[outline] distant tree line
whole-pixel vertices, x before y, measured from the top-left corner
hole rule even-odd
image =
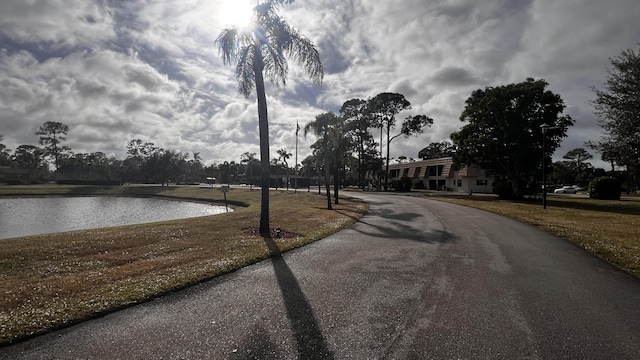
[[[168,185],[169,181],[180,183],[196,183],[216,179],[217,181],[228,182],[244,180],[245,168],[255,167],[255,162],[243,163],[227,162],[205,166],[199,152],[187,153],[155,146],[153,142],[145,142],[140,139],[132,139],[126,145],[126,159],[119,159],[114,156],[107,156],[104,152],[76,153],[69,147],[63,144],[67,138],[69,126],[58,122],[45,122],[35,134],[39,136],[40,146],[27,144],[18,146],[12,153],[2,142],[4,136],[0,135],[0,166],[24,170],[31,170],[34,176],[13,179],[17,182],[26,183],[54,180],[62,182],[89,183],[120,183],[135,182]]]

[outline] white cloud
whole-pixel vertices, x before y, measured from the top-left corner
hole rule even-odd
[[[435,119],[434,125],[418,137],[393,141],[391,155],[413,157],[430,142],[445,140],[463,124],[458,120],[466,99],[475,89],[522,81],[531,76],[548,80],[551,90],[560,94],[568,105],[567,110],[577,121],[556,157],[590,139],[598,139],[600,131],[587,101],[593,98],[590,87],[603,84],[610,58],[637,45],[640,30],[635,24],[640,5],[636,0],[566,0],[488,1],[460,0],[406,0],[393,2],[320,0],[297,2],[281,10],[284,17],[319,46],[326,72],[322,86],[312,85],[300,69],[292,65],[287,86],[282,89],[267,87],[270,122],[270,141],[272,158],[279,147],[294,152],[296,120],[303,126],[324,111],[335,111],[349,98],[369,98],[383,91],[402,92],[413,105],[412,113],[423,113]],[[0,2],[0,132],[10,150],[21,144],[37,144],[34,132],[44,121],[60,121],[70,126],[69,144],[75,152],[103,151],[123,157],[127,140],[138,137],[160,146],[186,152],[199,151],[207,162],[237,161],[245,151],[258,152],[257,109],[254,96],[245,99],[238,93],[233,66],[222,66],[214,40],[229,18],[221,10],[237,0],[105,1],[66,0],[37,2],[12,0]],[[299,161],[310,153],[309,145],[316,139],[299,135]]]
[[[108,9],[93,2],[82,0],[46,1],[32,1],[11,0],[0,2],[0,34],[19,42],[39,43],[40,46],[53,48],[81,46],[94,47],[96,43],[115,39],[112,15]]]

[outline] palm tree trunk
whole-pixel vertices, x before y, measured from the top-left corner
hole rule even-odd
[[[317,169],[317,177],[318,191],[318,195],[321,195],[321,178],[320,169],[320,165],[319,163],[316,165]]]
[[[331,187],[329,182],[330,176],[330,167],[328,163],[326,163],[325,166],[325,183],[327,202],[327,209],[332,211],[331,194],[331,190],[330,192]]]
[[[388,189],[388,180],[389,168],[390,144],[390,136],[389,134],[390,130],[390,126],[387,126],[387,137],[386,158],[386,162],[385,177],[384,188],[386,192]]]
[[[323,149],[325,160],[324,159],[325,177],[325,183],[327,202],[327,209],[332,210],[330,190],[331,186],[329,182],[330,178],[330,156],[328,146],[329,137],[329,133],[328,124],[325,125],[323,132]]]
[[[289,191],[289,179],[288,168],[288,164],[285,158],[284,162],[285,164],[285,168],[286,186],[286,190]]]
[[[334,204],[339,204],[339,191],[340,173],[339,166],[336,166],[334,170]]]
[[[362,135],[360,132],[359,137],[358,159],[358,176],[359,182],[358,186],[364,189],[364,179],[363,164],[364,146],[363,144],[364,140]]]
[[[338,205],[339,203],[339,189],[342,177],[341,168],[342,170],[342,161],[340,157],[341,151],[342,150],[338,149],[335,160],[336,164],[334,170],[334,204]]]
[[[381,161],[382,163],[383,154],[382,149],[383,131],[383,126],[381,123],[380,128],[380,155]],[[380,191],[381,184],[378,184],[378,190]],[[386,185],[386,181],[385,179],[385,183]]]
[[[256,90],[258,106],[261,167],[261,206],[259,232],[264,235],[270,235],[269,216],[269,185],[270,180],[269,145],[268,115],[263,74],[263,61],[259,46],[259,41],[255,46],[255,57],[254,66]]]

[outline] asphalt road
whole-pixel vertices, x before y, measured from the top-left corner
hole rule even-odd
[[[318,242],[180,292],[0,350],[0,359],[382,359],[640,359],[640,281],[597,259],[576,246],[530,226],[479,210],[407,196],[359,194],[371,204],[370,213],[350,228]]]

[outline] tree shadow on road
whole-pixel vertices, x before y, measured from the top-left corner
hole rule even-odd
[[[411,221],[424,215],[423,214],[408,212],[401,213],[397,213],[392,210],[383,208],[377,208],[375,209],[370,209],[369,212],[370,215],[384,217],[382,218],[404,221]]]
[[[239,353],[237,358],[242,359],[263,359],[282,358],[286,352],[285,348],[271,339],[269,331],[259,324],[250,330],[251,333],[244,340],[251,345],[251,349],[244,353]]]
[[[375,237],[390,239],[407,240],[430,244],[438,244],[454,242],[459,238],[455,235],[445,230],[434,229],[426,231],[419,229],[398,221],[387,221],[392,226],[380,226],[366,220],[359,219],[358,224],[363,226],[353,226],[354,230],[364,235]]]
[[[283,297],[288,318],[295,337],[298,353],[300,359],[333,359],[334,355],[330,350],[325,338],[320,329],[316,318],[311,307],[302,290],[295,276],[283,258],[279,249],[272,238],[263,236],[263,239],[269,250],[272,262],[279,286]]]

